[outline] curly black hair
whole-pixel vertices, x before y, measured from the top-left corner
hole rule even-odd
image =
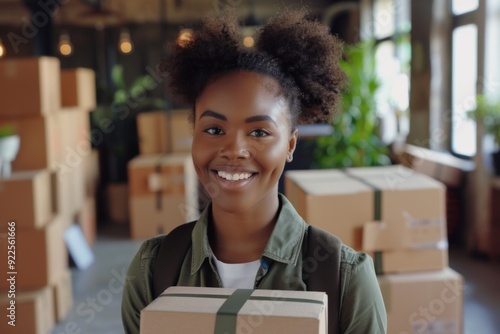
[[[346,76],[339,66],[339,61],[342,56],[342,43],[328,32],[328,28],[318,22],[307,19],[307,10],[286,11],[271,18],[265,26],[261,29],[254,49],[250,50],[240,45],[239,23],[235,13],[227,13],[223,16],[206,18],[190,39],[181,44],[175,44],[170,55],[165,62],[165,69],[170,77],[169,90],[176,97],[193,105],[207,84],[230,72],[239,71],[251,71],[273,77],[281,85],[281,93],[288,103],[293,129],[299,123],[312,123],[329,122],[336,111],[342,88]]]

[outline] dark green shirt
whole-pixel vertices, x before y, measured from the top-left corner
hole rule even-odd
[[[261,258],[261,265],[256,276],[255,289],[296,290],[307,291],[307,286],[301,275],[316,264],[313,259],[308,257],[306,245],[308,226],[298,214],[288,200],[280,194],[281,208],[277,222]],[[371,258],[367,255],[343,245],[341,250],[340,281],[340,309],[341,333],[377,333],[386,333],[387,323],[386,312]],[[153,301],[153,269],[158,250],[164,236],[160,235],[145,241],[132,261],[129,268],[122,298],[122,319],[126,333],[139,334],[140,311]],[[178,286],[222,287],[214,261],[214,256],[208,240],[207,230],[211,207],[210,205],[201,215],[192,231],[192,245],[185,257],[178,282]]]

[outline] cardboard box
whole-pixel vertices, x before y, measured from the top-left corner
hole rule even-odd
[[[192,125],[188,119],[190,112],[189,110],[172,110],[170,111],[162,111],[141,113],[137,116],[137,120],[140,154],[143,155],[150,154],[169,153],[190,152],[192,141]]]
[[[327,295],[322,292],[268,290],[256,290],[182,287],[171,287],[141,311],[141,334],[161,333],[167,327],[171,333],[196,333],[200,334],[223,333],[232,333],[241,334],[245,333],[266,334],[285,333],[289,334],[318,333],[327,333]]]
[[[287,197],[307,223],[317,226],[340,237],[344,243],[357,250],[361,250],[364,223],[376,220],[384,221],[388,226],[405,224],[409,221],[419,221],[433,219],[443,219],[445,215],[445,190],[443,185],[429,177],[417,173],[401,166],[391,166],[389,167],[353,168],[344,171],[338,170],[320,170],[290,171],[286,173],[285,186],[285,192]]]
[[[60,124],[60,138],[62,145],[62,151],[61,162],[70,163],[73,159],[75,163],[82,160],[92,154],[92,149],[90,141],[90,116],[88,112],[79,108],[63,108],[59,114]]]
[[[402,274],[385,275],[378,278],[387,312],[388,320],[388,334],[411,333],[441,334],[448,333],[462,333],[463,325],[463,301],[464,287],[463,276],[448,268],[442,271],[424,273]]]
[[[58,58],[52,57],[34,57],[32,58],[13,58],[0,60],[0,81],[2,84],[0,91],[0,117],[12,118],[15,117],[29,117],[47,115],[57,112],[61,108],[60,81],[60,62]]]
[[[62,107],[77,107],[85,111],[90,111],[96,109],[96,92],[95,73],[92,69],[84,68],[76,68],[74,69],[63,69],[61,72],[61,101]]]
[[[183,223],[197,219],[198,215],[198,200],[197,177],[190,154],[180,153],[173,154],[140,156],[130,161],[128,166],[129,176],[130,216],[131,232],[132,238],[147,238],[162,233],[166,233]]]
[[[54,300],[54,313],[56,322],[62,321],[67,316],[73,305],[72,278],[70,270],[66,269],[61,274],[57,281],[51,286],[53,294]]]
[[[22,229],[16,227],[15,234],[15,268],[12,269],[7,267],[7,261],[0,261],[0,270],[4,273],[16,271],[16,287],[17,291],[25,289],[36,289],[41,288],[56,282],[62,271],[68,266],[68,256],[63,237],[64,229],[62,217],[58,216],[45,226],[39,229]],[[2,258],[7,259],[7,249],[8,239],[4,238],[0,238],[0,254]],[[0,280],[0,291],[6,291],[9,287],[7,280]]]
[[[12,163],[12,170],[17,171],[51,168],[55,162],[61,157],[61,140],[59,132],[59,115],[55,114],[45,117],[4,118],[0,119],[0,126],[8,124],[12,125],[17,135],[20,135],[20,149],[16,158]],[[30,99],[25,97],[24,99]]]
[[[445,219],[433,219],[416,221],[409,219],[399,224],[388,225],[383,222],[368,222],[364,224],[363,231],[362,251],[404,250],[411,249],[416,250],[438,248],[448,248]]]
[[[26,171],[28,172],[15,172],[7,179],[0,179],[0,220],[3,226],[8,221],[15,221],[17,228],[41,228],[51,220],[54,214],[52,201],[50,172],[46,170]]]
[[[397,273],[405,273],[423,271],[433,271],[442,270],[448,267],[448,249],[431,248],[433,249],[411,250],[412,249],[404,250],[383,251],[375,252],[367,252],[374,260],[375,272],[379,275]]]
[[[409,221],[389,226],[381,222],[369,222],[364,224],[363,233],[363,245],[362,250],[368,253],[374,258],[375,268],[377,274],[440,270],[448,267],[448,245],[446,233],[445,219],[435,219],[420,221],[413,221],[410,219]]]
[[[8,324],[10,318],[3,316],[0,325],[0,333],[25,334],[46,334],[51,332],[55,324],[54,319],[54,298],[50,287],[46,287],[36,291],[23,292],[17,291],[15,294],[15,327]],[[4,311],[6,315],[11,312],[6,310],[10,306],[10,302],[14,299],[9,299],[7,293],[2,293],[0,297],[0,308]]]
[[[54,169],[51,175],[52,186],[55,190],[56,195],[54,198],[55,207],[54,208],[55,212],[64,217],[67,223],[66,225],[73,223],[75,216],[83,209],[85,202],[85,191],[84,168],[83,162],[74,166],[74,167],[66,165],[58,165],[64,167],[59,167]]]
[[[99,160],[99,152],[95,149],[93,149],[91,154],[83,159],[84,161],[84,174],[85,192],[86,196],[93,197],[97,196],[97,191],[100,179]]]
[[[130,219],[129,211],[129,187],[127,183],[117,183],[115,184],[108,184],[106,187],[106,195],[108,212],[108,216],[112,223],[124,224],[128,223]]]
[[[58,131],[60,137],[61,153],[60,158],[54,163],[53,170],[55,174],[53,182],[59,194],[57,205],[57,212],[67,218],[72,218],[83,209],[86,193],[86,168],[88,168],[88,160],[92,159],[93,150],[92,150],[89,138],[90,124],[89,113],[76,108],[65,108],[59,115],[61,126]]]
[[[93,245],[95,241],[96,235],[96,207],[95,198],[91,197],[87,197],[84,204],[83,208],[77,216],[77,221],[81,228],[84,236],[89,245]]]

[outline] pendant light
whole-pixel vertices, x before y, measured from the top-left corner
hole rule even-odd
[[[119,40],[119,48],[120,52],[124,54],[128,54],[132,52],[133,50],[133,46],[128,29],[124,28],[123,28],[120,33]]]
[[[64,56],[70,56],[73,52],[73,46],[70,39],[69,33],[66,31],[62,31],[59,38],[58,49],[59,53]]]

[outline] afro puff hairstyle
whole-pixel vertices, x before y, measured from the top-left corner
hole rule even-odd
[[[306,10],[286,11],[271,18],[260,31],[254,50],[240,46],[239,23],[235,13],[227,13],[223,16],[206,18],[198,29],[194,30],[192,37],[184,43],[174,45],[163,67],[170,78],[169,91],[177,98],[194,106],[197,99],[207,84],[230,72],[241,71],[251,71],[272,77],[280,84],[282,93],[288,103],[293,129],[297,124],[330,122],[337,109],[342,87],[346,77],[339,65],[339,61],[342,56],[342,43],[328,32],[328,28],[318,22],[306,19]]]

